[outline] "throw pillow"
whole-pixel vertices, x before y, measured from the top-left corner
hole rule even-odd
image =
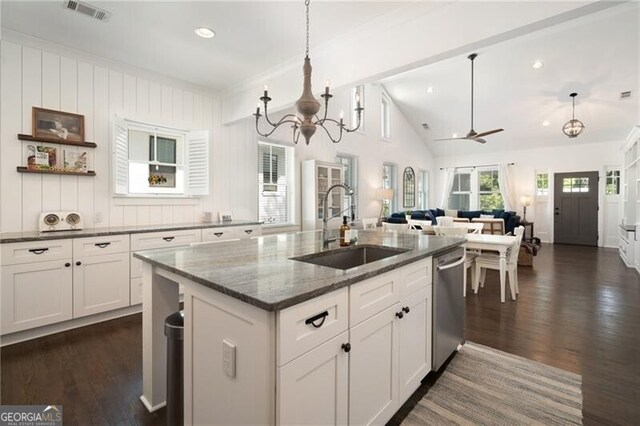
[[[456,210],[451,210],[445,209],[445,216],[452,217],[458,217],[458,211]]]
[[[491,214],[482,214],[481,213],[480,218],[491,218],[491,219],[495,218],[495,216]]]

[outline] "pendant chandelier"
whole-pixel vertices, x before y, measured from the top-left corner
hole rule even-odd
[[[570,138],[574,138],[581,134],[585,127],[583,123],[579,120],[575,119],[575,98],[578,94],[574,92],[569,95],[572,99],[572,119],[567,122],[563,127],[563,132]]]
[[[269,131],[262,133],[259,128],[259,120],[263,116],[260,111],[261,105],[259,101],[254,115],[256,119],[256,132],[263,137],[269,137],[276,129],[285,124],[290,124],[293,131],[293,140],[296,145],[301,133],[304,137],[307,145],[308,145],[318,126],[323,129],[334,144],[341,141],[344,132],[349,133],[359,129],[361,122],[361,114],[364,109],[360,104],[359,95],[356,95],[356,105],[357,123],[355,127],[350,129],[345,126],[342,111],[339,120],[327,118],[329,100],[334,96],[330,94],[328,81],[325,87],[325,91],[321,96],[324,100],[324,113],[321,119],[318,115],[321,106],[320,102],[314,97],[311,87],[311,75],[312,69],[309,56],[309,6],[310,0],[306,0],[306,48],[303,69],[304,79],[302,95],[295,104],[297,114],[288,114],[284,116],[277,122],[273,122],[269,119],[267,110],[268,102],[272,100],[268,95],[268,89],[265,85],[263,96],[259,98],[264,105],[264,115],[266,122],[272,127]],[[339,128],[339,135],[335,138],[326,126],[332,124]]]

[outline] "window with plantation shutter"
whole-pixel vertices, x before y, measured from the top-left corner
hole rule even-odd
[[[292,148],[275,144],[263,142],[258,142],[258,173],[259,195],[259,220],[263,221],[267,224],[286,224],[291,221],[290,212],[291,195],[289,182],[291,178],[288,172],[292,154]]]

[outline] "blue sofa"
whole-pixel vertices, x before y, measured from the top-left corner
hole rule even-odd
[[[470,222],[473,218],[479,218],[483,215],[493,215],[494,218],[501,218],[504,220],[506,233],[513,232],[516,227],[520,225],[520,216],[516,214],[516,212],[499,209],[496,209],[491,211],[483,211],[479,210],[473,211],[458,211],[458,217],[469,219]],[[445,211],[441,209],[430,209],[428,210],[414,210],[411,215],[411,219],[418,220],[431,220],[434,225],[436,224],[436,217],[441,216],[445,216]],[[406,223],[405,214],[404,212],[398,212],[392,214],[386,221],[390,223]]]

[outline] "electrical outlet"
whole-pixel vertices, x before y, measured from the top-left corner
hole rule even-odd
[[[101,212],[95,212],[94,217],[94,223],[101,223],[102,221],[102,216]]]
[[[235,378],[236,374],[236,345],[229,341],[223,338],[223,370],[227,376],[231,378]]]

